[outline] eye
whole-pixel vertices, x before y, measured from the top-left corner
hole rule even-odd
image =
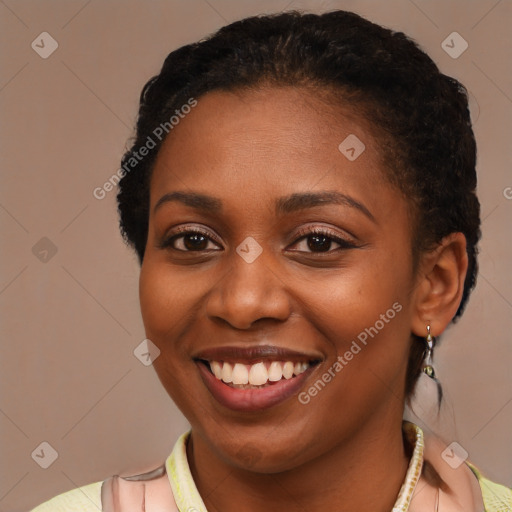
[[[299,231],[298,235],[300,238],[295,244],[304,247],[295,251],[299,252],[325,253],[355,248],[358,246],[355,243],[328,229],[323,227],[315,227],[311,228],[305,228]],[[339,247],[332,249],[333,243],[338,245]]]
[[[177,229],[163,240],[159,247],[162,249],[168,249],[168,248],[184,252],[195,252],[215,250],[219,249],[218,244],[213,242],[211,234],[198,228],[183,227]]]
[[[318,253],[328,253],[358,247],[355,243],[333,231],[323,227],[311,227],[300,230],[297,235],[299,238],[294,245],[298,245],[300,249],[294,249],[295,252]],[[220,245],[209,232],[198,228],[192,228],[188,226],[184,226],[176,229],[167,236],[160,244],[160,249],[171,249],[183,252],[196,252],[221,250]],[[338,245],[338,247],[333,249],[332,244]]]

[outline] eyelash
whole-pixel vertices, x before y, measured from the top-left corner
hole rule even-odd
[[[318,227],[315,226],[307,228],[302,228],[296,235],[298,238],[295,243],[307,238],[308,236],[317,235],[322,235],[333,241],[341,246],[336,249],[332,249],[328,251],[324,252],[320,252],[316,253],[312,251],[309,253],[314,254],[328,254],[337,251],[347,249],[352,249],[358,246],[353,242],[341,237],[339,234],[324,227]]]
[[[311,254],[329,254],[338,251],[355,248],[358,246],[353,242],[341,237],[336,233],[324,227],[318,227],[315,226],[307,228],[302,228],[296,235],[297,239],[295,240],[294,245],[312,235],[322,235],[341,246],[338,248],[325,251],[293,251]],[[200,253],[206,251],[211,251],[211,249],[205,249],[198,251],[194,251],[179,249],[172,247],[173,242],[189,234],[196,234],[201,235],[210,240],[220,245],[220,243],[208,232],[199,228],[193,228],[186,226],[185,227],[177,228],[175,233],[170,236],[165,238],[159,245],[160,249],[169,249],[185,253]]]
[[[203,252],[201,251],[185,251],[180,249],[176,249],[172,246],[172,242],[189,234],[196,234],[204,236],[204,237],[219,243],[217,240],[213,239],[212,235],[208,232],[199,228],[192,228],[185,226],[186,227],[177,228],[175,233],[170,236],[165,238],[160,245],[160,248],[163,249],[169,248],[181,252]]]

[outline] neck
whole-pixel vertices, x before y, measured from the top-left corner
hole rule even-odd
[[[199,439],[189,444],[188,458],[194,480],[208,510],[238,511],[242,508],[245,512],[280,512],[284,510],[303,511],[335,510],[339,512],[347,512],[357,510],[371,510],[375,512],[391,512],[407,470],[410,455],[405,449],[402,431],[402,417],[384,423],[381,415],[374,422],[366,424],[351,437],[328,452],[293,469],[278,473],[264,474],[235,468],[220,460]]]

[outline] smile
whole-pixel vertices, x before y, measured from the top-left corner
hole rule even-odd
[[[285,361],[261,361],[251,365],[238,362],[234,363],[230,362],[208,361],[210,369],[217,379],[234,388],[241,389],[261,388],[269,386],[270,384],[284,379],[288,380],[305,372],[311,366],[308,361],[299,362]]]
[[[199,371],[200,376],[211,397],[219,404],[231,410],[245,413],[267,409],[283,402],[300,392],[309,376],[316,370],[325,357],[319,353],[302,353],[280,347],[267,346],[224,347],[210,348],[194,354],[193,358]]]

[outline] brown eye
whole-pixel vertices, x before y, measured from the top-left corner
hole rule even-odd
[[[356,244],[342,237],[338,234],[324,228],[310,228],[301,231],[299,234],[300,238],[294,243],[300,247],[301,243],[303,248],[296,249],[297,252],[314,253],[324,253],[337,251],[345,249],[349,249],[357,247]],[[338,245],[339,247],[332,248],[333,243]]]
[[[324,252],[328,251],[331,247],[333,240],[327,236],[323,235],[314,234],[307,237],[307,244],[309,249],[314,252]]]
[[[218,250],[218,245],[212,241],[210,236],[199,230],[187,229],[189,230],[184,230],[179,234],[175,234],[168,237],[164,240],[160,246],[163,249],[171,249],[184,252],[198,252],[208,250]]]

